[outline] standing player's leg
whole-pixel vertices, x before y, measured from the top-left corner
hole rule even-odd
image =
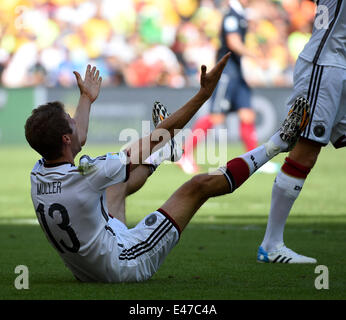
[[[241,156],[231,160],[227,163],[226,167],[220,169],[214,174],[202,174],[196,176],[186,183],[176,191],[158,211],[160,210],[168,215],[174,220],[181,230],[185,228],[194,214],[209,198],[218,196],[233,192],[239,187],[260,167],[279,153],[285,151],[290,150],[296,142],[301,132],[307,124],[309,107],[305,99],[297,99],[284,123],[279,131],[271,137],[267,143],[252,150]]]
[[[287,157],[281,169],[278,173],[272,188],[271,208],[269,214],[266,232],[258,253],[258,262],[274,262],[309,263],[316,263],[315,259],[296,254],[285,247],[283,239],[284,228],[289,214],[295,201],[298,197],[303,187],[305,181],[310,171],[313,167],[316,161],[321,148],[321,145],[305,139],[301,139]]]
[[[276,178],[273,187],[271,205],[266,232],[262,243],[258,250],[257,261],[261,262],[298,263],[316,263],[316,259],[311,258],[300,255],[287,248],[284,244],[283,235],[287,218],[295,201],[300,194],[306,179],[317,160],[321,148],[331,140],[333,144],[342,146],[341,138],[346,132],[346,119],[343,126],[343,119],[345,119],[346,107],[343,102],[346,92],[344,87],[345,71],[339,68],[314,65],[298,58],[295,69],[295,80],[293,97],[299,95],[307,97],[312,107],[310,121],[294,149],[290,152]],[[310,81],[306,80],[310,77]]]

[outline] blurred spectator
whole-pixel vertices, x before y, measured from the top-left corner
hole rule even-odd
[[[38,85],[55,86],[69,86],[74,85],[73,69],[83,73],[86,64],[92,62],[101,69],[105,85],[152,86],[167,86],[176,88],[198,85],[200,64],[205,64],[210,68],[215,62],[215,54],[219,45],[219,30],[224,8],[227,0],[50,0],[8,0],[0,2],[0,77],[2,86],[17,87]],[[258,86],[290,86],[295,60],[309,38],[315,11],[314,2],[306,0],[253,0],[249,9],[250,23],[246,44],[262,57],[261,62],[244,59],[244,73],[250,84]]]

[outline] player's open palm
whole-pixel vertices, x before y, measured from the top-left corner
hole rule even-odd
[[[205,65],[201,65],[201,69],[200,86],[201,84],[200,92],[204,95],[209,98],[212,94],[220,78],[226,64],[231,53],[230,52],[223,56],[223,57],[214,67],[211,71],[207,72],[207,69]]]
[[[96,69],[96,67],[91,68],[91,67],[92,66],[88,65],[86,71],[84,80],[83,80],[78,72],[74,71],[74,72],[81,95],[85,95],[89,98],[91,102],[94,102],[97,98],[99,94],[102,80],[102,77],[99,76],[99,70]]]

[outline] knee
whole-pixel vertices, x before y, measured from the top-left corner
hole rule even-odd
[[[210,175],[206,174],[201,174],[194,176],[189,182],[189,188],[190,192],[194,194],[197,193],[202,196],[206,196],[208,193],[209,188],[208,187],[212,178]]]
[[[309,168],[313,168],[318,158],[321,148],[321,146],[308,141],[299,141],[299,142],[294,149],[290,152],[289,157],[291,159],[304,166]]]

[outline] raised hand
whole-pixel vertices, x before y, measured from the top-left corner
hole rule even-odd
[[[212,70],[207,73],[207,69],[205,65],[202,65],[201,67],[200,86],[201,84],[200,93],[207,98],[209,98],[212,94],[220,78],[224,68],[225,67],[229,57],[230,57],[231,53],[230,52],[223,56],[223,57],[214,67]]]
[[[81,77],[79,73],[75,71],[73,72],[76,78],[77,83],[80,91],[80,94],[89,98],[91,103],[94,102],[97,98],[99,94],[102,81],[102,77],[99,76],[99,70],[97,70],[95,66],[92,69],[90,65],[88,65],[86,71],[84,81]]]

